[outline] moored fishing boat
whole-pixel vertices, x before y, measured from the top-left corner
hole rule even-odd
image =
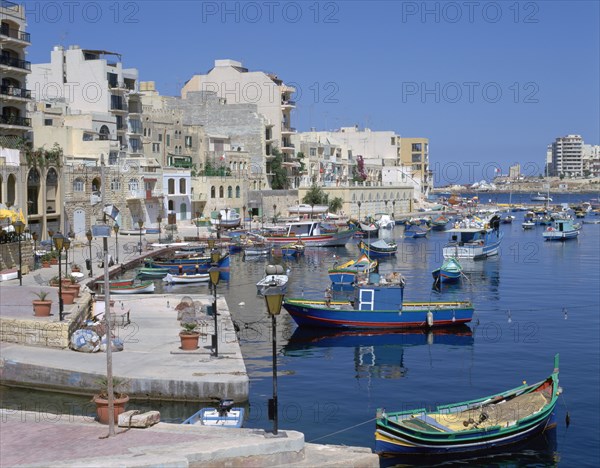
[[[232,209],[224,209],[219,211],[219,216],[221,217],[215,219],[211,219],[211,224],[216,227],[219,228],[229,229],[238,227],[241,222],[241,218],[240,214],[236,211]]]
[[[151,281],[143,281],[137,284],[125,285],[116,285],[110,284],[109,287],[110,294],[135,294],[150,293],[154,292],[155,284]]]
[[[364,222],[359,222],[359,226],[361,233],[362,231],[363,236],[372,237],[378,237],[379,227],[374,221],[368,220]]]
[[[157,268],[139,268],[137,271],[137,278],[142,279],[161,279],[165,277],[169,272],[169,268],[161,268],[155,267]]]
[[[445,230],[447,225],[449,221],[449,218],[443,215],[440,215],[435,218],[434,218],[430,221],[431,229],[440,231]]]
[[[242,427],[244,416],[244,408],[232,406],[234,405],[233,400],[226,399],[228,400],[221,400],[218,408],[203,408],[185,420],[182,424],[196,424],[206,426],[237,428]]]
[[[267,232],[264,236],[265,242],[274,245],[274,246],[288,244],[295,241],[300,240],[308,247],[318,247],[341,246],[345,245],[356,232],[356,228],[344,229],[334,233],[322,233],[320,229],[320,221],[299,221],[299,222],[286,223],[284,235],[271,235]]]
[[[443,247],[443,254],[444,258],[454,257],[459,259],[463,258],[478,259],[499,254],[498,253],[503,235],[499,228],[500,220],[499,216],[495,215],[488,219],[481,219],[477,218],[465,219],[459,223],[455,224],[454,228],[447,231],[451,234],[451,240]]]
[[[280,247],[274,247],[271,251],[272,256],[297,257],[304,254],[305,250],[305,244],[301,241],[297,241],[292,243],[284,245]]]
[[[340,287],[350,286],[354,284],[358,274],[365,273],[369,273],[376,270],[378,263],[376,260],[371,260],[368,255],[363,254],[357,259],[348,261],[340,265],[335,264],[328,272],[329,277],[333,285]]]
[[[417,224],[407,223],[405,226],[404,237],[409,238],[421,238],[426,237],[429,231],[429,227],[425,224]]]
[[[286,292],[289,279],[282,265],[268,265],[265,270],[265,277],[256,283],[258,295],[263,295],[266,289],[274,287],[278,288],[282,295]]]
[[[114,280],[110,280],[109,283],[109,287],[118,286],[130,286],[134,284],[135,278],[124,278],[122,279]],[[97,283],[101,285],[104,283]]]
[[[443,327],[468,323],[472,318],[474,309],[470,302],[403,302],[404,279],[400,273],[393,272],[385,275],[371,273],[357,282],[352,299],[346,300],[332,300],[328,292],[325,300],[318,300],[299,298],[285,298],[283,306],[300,327],[317,327],[351,329],[395,329]]]
[[[581,226],[577,223],[573,223],[573,219],[555,219],[552,225],[543,232],[543,239],[550,241],[563,241],[577,238],[579,234]]]
[[[388,413],[378,409],[375,437],[375,452],[381,455],[424,456],[443,456],[454,455],[462,456],[485,452],[515,444],[554,427],[554,409],[561,390],[559,386],[559,354],[554,357],[554,370],[550,376],[544,380],[531,385],[525,384],[501,393],[473,400],[447,405],[438,406],[431,411],[424,408]]]
[[[164,277],[163,281],[173,284],[194,283],[205,282],[209,281],[210,277],[209,273],[189,274],[178,275],[169,273]]]
[[[369,243],[362,241],[359,244],[359,248],[361,252],[367,255],[371,258],[378,258],[392,256],[396,254],[397,250],[397,244],[393,241],[387,241],[383,239],[379,239],[379,240]]]
[[[395,225],[395,221],[388,214],[384,213],[376,213],[374,216],[375,222],[379,228],[380,229],[393,229]]]
[[[432,271],[432,276],[436,281],[449,283],[458,281],[462,275],[462,266],[456,258],[451,257],[446,259],[440,267]]]

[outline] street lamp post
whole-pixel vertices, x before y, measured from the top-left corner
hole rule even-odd
[[[243,205],[242,208],[243,213],[242,222],[242,229],[246,228],[245,227],[246,208],[246,205]],[[251,230],[251,227],[250,228]]]
[[[199,241],[199,222],[200,212],[196,211],[195,215],[196,215],[195,223],[196,225],[197,237],[197,241]]]
[[[273,224],[277,223],[276,222],[276,211],[277,205],[275,204],[273,204]]]
[[[13,226],[18,237],[19,260],[19,269],[18,273],[19,281],[19,285],[22,286],[22,256],[21,241],[21,237],[24,231],[25,225],[22,221],[18,220],[13,223]]]
[[[34,269],[38,267],[39,266],[37,252],[37,244],[38,236],[37,232],[33,232],[31,235],[34,242]]]
[[[69,238],[67,237],[66,236],[63,242],[63,247],[65,251],[66,255],[65,266],[65,277],[67,277],[68,273],[68,251],[70,247],[71,242]]]
[[[212,346],[214,350],[214,356],[218,358],[218,329],[217,306],[217,285],[219,281],[220,277],[220,271],[217,265],[219,254],[218,252],[213,252],[211,255],[211,260],[213,259],[217,260],[212,263],[212,266],[209,270],[209,274],[211,282],[213,289],[213,308],[212,308],[214,319],[214,333],[212,337]]]
[[[395,208],[396,200],[392,200],[393,209],[392,212],[392,217],[395,218]]]
[[[218,223],[217,234],[217,238],[220,239],[221,237],[221,229],[222,215],[220,212],[218,215]]]
[[[385,212],[387,215],[388,200],[384,200],[385,208]]]
[[[119,263],[119,256],[118,239],[118,235],[120,227],[118,223],[115,223],[113,226],[113,230],[115,234],[115,244],[116,242],[115,251],[115,259],[116,263]]]
[[[284,296],[279,286],[273,281],[266,289],[264,294],[267,310],[272,320],[272,357],[273,379],[273,398],[269,400],[269,419],[273,420],[273,434],[278,435],[278,411],[277,388],[277,365],[276,334],[276,318],[280,313]]]
[[[89,263],[89,277],[93,277],[93,269],[92,248],[92,243],[93,235],[90,229],[86,232],[86,237],[88,241],[89,247],[89,256],[90,254]]]
[[[161,228],[162,216],[160,215],[157,216],[158,230],[159,231],[158,234],[159,234],[158,238],[158,242],[160,245],[161,241]]]
[[[61,266],[61,252],[63,248],[65,237],[58,231],[52,238],[53,243],[56,248],[58,252],[59,264],[59,270],[58,268],[59,276],[59,321],[63,320],[64,305],[62,295],[62,289]]]
[[[54,231],[50,229],[46,232],[48,232],[48,235],[51,242],[51,252],[52,252],[54,248],[53,241]]]
[[[357,202],[358,208],[358,219],[360,223],[361,220],[361,205],[362,205],[361,201],[359,201]]]
[[[140,219],[138,220],[139,230],[140,231],[139,234],[140,238],[139,245],[139,251],[140,257],[142,254],[142,230],[143,224],[144,224],[142,219]]]

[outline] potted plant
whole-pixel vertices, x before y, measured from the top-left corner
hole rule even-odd
[[[71,271],[74,272],[81,272],[81,269],[79,265],[74,263],[71,266]]]
[[[38,300],[33,300],[32,303],[33,304],[34,316],[39,317],[45,317],[50,316],[51,308],[52,301],[46,299],[49,293],[45,291],[41,291],[34,293],[38,298]]]
[[[108,380],[106,376],[101,376],[96,382],[100,388],[99,393],[95,395],[92,400],[96,405],[97,417],[98,421],[102,424],[108,424],[109,415],[108,408]],[[128,395],[123,391],[128,383],[128,380],[113,376],[113,392],[114,420],[116,424],[118,421],[118,415],[124,412],[126,404],[129,400]]]
[[[59,283],[59,279],[58,275],[56,275],[49,279],[49,285],[54,287],[58,287]]]
[[[64,286],[60,289],[62,289],[62,293],[61,295],[63,302],[64,305],[69,305],[73,304],[76,296],[77,292],[76,290],[70,287],[62,285]]]
[[[41,258],[42,267],[45,268],[50,268],[50,257],[48,254],[44,254]]]
[[[197,323],[191,322],[186,323],[182,323],[182,329],[179,335],[181,342],[181,350],[194,350],[198,349],[198,343],[200,335],[200,332],[197,331]]]

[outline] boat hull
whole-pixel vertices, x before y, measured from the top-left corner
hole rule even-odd
[[[308,247],[325,247],[342,246],[346,245],[351,238],[355,234],[356,230],[348,230],[336,233],[309,236],[300,236],[301,241]],[[277,246],[292,243],[299,240],[299,236],[266,236],[264,241]]]
[[[109,286],[110,294],[134,294],[153,293],[155,288],[155,284],[151,281],[147,281],[142,283],[138,285],[126,286]]]
[[[557,231],[545,231],[543,234],[543,238],[547,241],[565,241],[571,239],[576,239],[579,234],[579,230],[575,230],[573,231],[565,231],[561,232]]]
[[[355,329],[399,329],[445,327],[467,323],[471,321],[474,310],[471,304],[467,302],[447,303],[404,303],[401,310],[355,310],[346,302],[330,302],[329,307],[325,301],[317,301],[298,299],[286,299],[283,305],[299,327],[313,327]],[[432,315],[428,319],[428,313]]]
[[[479,259],[497,255],[499,251],[501,242],[503,236],[501,232],[498,239],[492,242],[480,245],[470,245],[464,244],[448,245],[442,249],[444,258],[448,258],[453,257],[461,259]]]

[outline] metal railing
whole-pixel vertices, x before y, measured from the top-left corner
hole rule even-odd
[[[11,115],[0,115],[0,124],[11,125],[15,125],[22,126],[31,127],[31,119],[29,118]]]
[[[31,99],[31,91],[26,89],[12,86],[8,86],[2,85],[0,88],[0,94],[16,97]]]
[[[0,64],[13,67],[27,70],[31,70],[31,62],[22,60],[6,55],[0,55]]]
[[[5,24],[0,27],[0,35],[7,36],[16,39],[27,42],[31,42],[31,37],[30,33],[23,32],[13,28],[7,27],[9,26]]]

